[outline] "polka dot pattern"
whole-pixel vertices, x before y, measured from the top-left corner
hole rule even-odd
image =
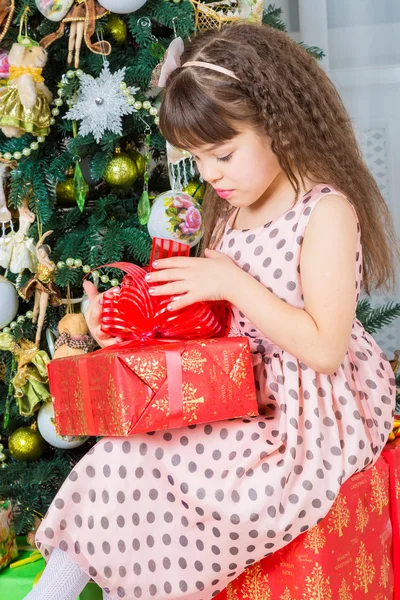
[[[62,549],[114,598],[174,600],[207,600],[218,596],[228,583],[250,565],[281,548],[312,527],[327,514],[343,482],[354,473],[369,467],[377,459],[391,428],[395,386],[389,364],[374,341],[355,318],[348,354],[334,375],[319,374],[267,339],[238,310],[234,309],[232,335],[247,335],[253,352],[260,416],[135,435],[129,438],[104,438],[76,465],[57,495],[37,533],[36,542],[47,559],[53,547]],[[301,247],[313,209],[320,198],[334,191],[329,185],[319,185],[279,218],[263,227],[246,232],[226,227],[222,250],[281,299],[298,308],[304,308],[299,268]],[[359,239],[355,261],[357,280],[356,298],[359,294],[362,253]]]

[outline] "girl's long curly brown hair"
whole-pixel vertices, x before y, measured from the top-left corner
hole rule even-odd
[[[398,242],[387,205],[361,155],[348,114],[335,87],[314,58],[285,34],[269,27],[244,23],[224,27],[221,31],[210,30],[198,36],[185,46],[182,64],[189,60],[209,62],[232,70],[239,80],[209,69],[191,66],[176,69],[168,79],[160,112],[160,128],[166,139],[177,148],[193,148],[208,144],[219,144],[234,138],[245,125],[270,137],[272,149],[295,191],[297,198],[305,178],[320,183],[327,183],[342,191],[354,205],[360,221],[363,248],[364,268],[363,278],[365,291],[379,288],[392,289],[395,284],[396,263],[400,255]],[[203,249],[215,240],[215,228],[218,222],[224,222],[231,212],[229,205],[218,197],[211,186],[207,186],[203,203],[206,231],[203,241]]]

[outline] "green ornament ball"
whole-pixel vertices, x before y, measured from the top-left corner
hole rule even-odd
[[[68,175],[64,181],[58,183],[56,187],[57,205],[64,208],[74,207],[76,204],[74,189],[74,179],[73,175]]]
[[[138,169],[134,160],[126,153],[120,151],[116,151],[106,167],[104,174],[104,178],[107,183],[112,186],[126,188],[131,187],[138,177]]]
[[[142,178],[144,174],[146,165],[146,163],[145,159],[141,153],[134,149],[127,149],[126,152],[134,161],[136,165],[138,173],[137,177]]]
[[[190,181],[189,181],[187,186],[183,188],[183,192],[187,193],[200,203],[203,199],[206,189],[206,188],[205,184],[197,180],[192,180]]]
[[[12,433],[9,439],[8,446],[10,453],[16,461],[29,461],[38,459],[43,454],[45,447],[45,443],[39,432],[32,427],[21,427]]]
[[[64,208],[70,208],[78,206],[76,192],[75,194],[74,177],[75,171],[72,166],[68,171],[68,173],[64,181],[58,183],[56,188],[57,206]],[[79,188],[86,199],[89,191],[89,186],[85,184]]]

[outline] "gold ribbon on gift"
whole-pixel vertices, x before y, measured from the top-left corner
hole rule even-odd
[[[9,66],[9,79],[13,79],[25,74],[30,75],[35,82],[39,83],[45,81],[41,74],[43,69],[38,67],[22,66]]]
[[[103,40],[92,43],[91,38],[95,34],[96,25],[96,21],[110,12],[102,7],[94,0],[75,0],[75,3],[62,21],[57,31],[48,35],[40,41],[40,45],[45,48],[49,46],[55,41],[64,35],[65,25],[74,21],[84,21],[84,36],[85,44],[91,52],[105,56],[111,54],[111,46],[109,42]]]
[[[21,415],[26,416],[31,416],[41,403],[50,401],[51,397],[48,386],[47,364],[50,362],[50,358],[45,351],[41,350],[32,342],[27,340],[22,340],[18,345],[10,333],[0,333],[0,350],[9,351],[15,355],[18,363],[17,372],[12,382],[14,389],[14,395]]]

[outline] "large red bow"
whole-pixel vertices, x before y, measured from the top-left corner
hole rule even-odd
[[[208,338],[225,336],[229,334],[231,310],[228,302],[200,302],[172,313],[167,308],[171,298],[165,297],[154,297],[149,294],[149,283],[145,280],[146,270],[130,263],[113,263],[105,266],[122,269],[127,274],[122,281],[120,292],[113,289],[109,290],[104,296],[101,323],[101,330],[110,335],[120,337],[125,340],[142,340],[160,338],[167,340]]]

